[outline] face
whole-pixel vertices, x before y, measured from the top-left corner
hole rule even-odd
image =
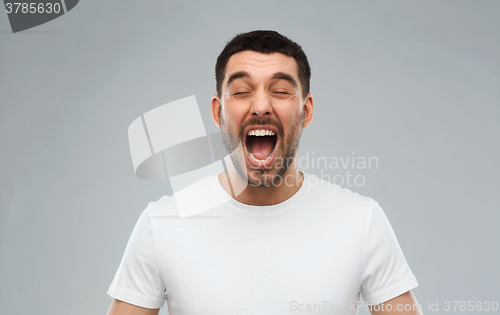
[[[221,128],[226,146],[231,153],[231,159],[240,176],[252,186],[268,186],[279,180],[288,170],[296,154],[303,127],[309,124],[312,119],[313,102],[310,94],[304,99],[298,76],[297,64],[294,58],[280,53],[264,54],[252,51],[242,51],[231,56],[226,66],[225,76],[222,86],[222,95],[212,98],[212,113],[214,120]],[[243,150],[234,150],[240,142]]]

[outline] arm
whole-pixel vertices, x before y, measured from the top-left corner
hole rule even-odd
[[[146,208],[140,216],[133,230],[126,247],[121,263],[109,288],[107,294],[115,299],[109,308],[108,315],[120,315],[125,314],[136,315],[154,315],[158,314],[158,310],[164,305],[166,298],[166,288],[163,282],[156,245],[156,238],[150,218],[149,213],[149,208]]]
[[[372,315],[419,315],[423,315],[415,298],[411,291],[407,291],[407,292],[392,299],[377,305],[370,306],[370,311]]]
[[[137,306],[124,302],[120,300],[114,299],[110,306],[109,311],[108,309],[107,315],[156,315],[159,313],[159,309],[150,309]]]

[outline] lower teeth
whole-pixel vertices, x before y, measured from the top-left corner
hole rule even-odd
[[[266,162],[270,160],[272,154],[270,154],[266,160],[261,160],[254,157],[253,153],[250,153],[250,155],[252,158],[254,160],[261,163],[264,162]]]

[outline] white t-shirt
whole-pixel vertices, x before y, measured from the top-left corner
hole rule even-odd
[[[165,196],[154,202],[150,202],[141,215],[132,233],[120,265],[107,293],[114,298],[146,308],[161,308],[167,300],[170,315],[186,314],[190,315],[279,314],[356,314],[355,306],[361,296],[369,305],[382,303],[418,286],[417,282],[405,259],[392,229],[381,207],[372,198],[361,196],[304,172],[304,181],[298,192],[286,201],[273,206],[254,206],[242,204],[229,197],[220,184],[216,175],[208,177],[185,189],[195,198],[200,188],[212,193],[213,198],[227,201],[198,215],[180,218],[174,198]]]

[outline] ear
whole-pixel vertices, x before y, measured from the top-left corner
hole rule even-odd
[[[220,127],[220,119],[219,114],[220,116],[221,106],[222,106],[218,95],[216,94],[213,95],[211,102],[211,112],[214,123],[219,127]]]
[[[304,126],[302,127],[307,127],[312,121],[313,120],[314,108],[314,103],[313,98],[311,93],[308,93],[303,109],[304,109],[305,118],[304,121]]]

